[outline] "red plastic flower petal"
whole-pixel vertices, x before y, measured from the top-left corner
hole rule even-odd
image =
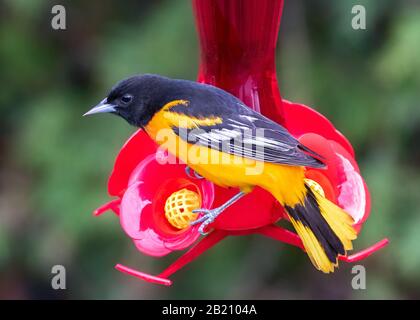
[[[117,157],[108,182],[108,193],[112,196],[120,196],[128,186],[128,181],[130,176],[133,171],[142,160],[149,155],[155,153],[158,149],[157,144],[151,139],[147,135],[143,130],[138,130],[127,140],[121,149]]]
[[[224,230],[250,230],[265,226],[276,222],[283,217],[283,210],[272,195],[268,192],[261,188],[255,187],[253,191],[224,211],[218,218],[213,225],[214,228]],[[215,198],[214,207],[218,207],[234,196],[240,190],[235,188],[228,189],[215,186]]]
[[[198,230],[199,225],[180,230],[172,226],[165,217],[164,205],[166,200],[171,194],[184,188],[196,192],[201,200],[201,207],[210,208],[214,198],[214,185],[209,181],[195,179],[188,177],[185,172],[185,164],[161,164],[168,161],[168,154],[158,148],[157,144],[150,139],[144,131],[138,130],[126,142],[118,155],[108,185],[109,194],[121,197],[121,203],[118,211],[122,228],[130,238],[132,238],[137,248],[143,253],[154,256],[163,256],[175,250],[181,250],[186,248],[196,241],[199,236]]]
[[[322,115],[311,108],[301,104],[296,104],[285,100],[283,104],[285,110],[287,129],[305,145],[322,156],[327,165],[327,169],[317,169],[309,168],[306,172],[306,177],[315,181],[321,185],[328,199],[337,204],[352,216],[355,221],[356,228],[360,230],[362,223],[367,219],[370,209],[370,195],[367,186],[360,174],[360,171],[354,157],[354,152],[352,146],[348,141],[339,131],[335,129],[331,122]]]
[[[298,137],[306,133],[315,133],[329,140],[335,141],[348,151],[353,158],[355,156],[354,151],[352,146],[345,136],[335,128],[333,124],[323,115],[315,110],[305,105],[291,102],[283,99],[282,102],[282,106],[284,110],[286,126],[290,133],[296,137]]]

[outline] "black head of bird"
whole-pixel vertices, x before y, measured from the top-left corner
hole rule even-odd
[[[106,98],[102,100],[99,104],[84,114],[84,116],[100,113],[111,113],[120,116],[133,126],[140,127],[144,127],[158,110],[162,105],[162,101],[157,101],[165,98],[165,92],[171,79],[157,75],[145,74],[130,77],[119,82],[113,87]]]

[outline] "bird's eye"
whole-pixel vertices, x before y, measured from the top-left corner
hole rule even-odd
[[[125,94],[125,95],[120,98],[122,99],[120,99],[123,104],[127,104],[131,102],[133,98],[133,96],[129,94]]]

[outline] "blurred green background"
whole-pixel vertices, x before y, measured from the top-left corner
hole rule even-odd
[[[33,0],[0,0],[0,298],[133,299],[169,298],[347,298],[420,298],[420,146],[420,12],[419,1],[340,1],[324,0],[308,1],[286,0],[277,50],[277,67],[281,92],[285,98],[313,106],[329,117],[354,145],[362,172],[370,188],[372,199],[371,215],[355,245],[362,248],[388,236],[392,242],[388,247],[363,262],[367,269],[367,290],[354,291],[351,286],[351,265],[341,264],[339,271],[332,275],[323,275],[313,268],[305,254],[294,248],[257,236],[229,238],[173,277],[174,285],[168,288],[139,281],[115,271],[112,266],[118,262],[156,274],[171,262],[174,257],[158,259],[141,255],[122,231],[117,218],[111,213],[94,219],[90,211],[107,200],[106,181],[118,150],[134,129],[110,116],[82,118],[82,114],[99,101],[116,81],[131,74],[148,72],[195,80],[198,64],[198,50],[191,5],[189,0],[129,1],[59,1],[67,10],[67,31],[56,31],[51,28],[51,8],[57,2]],[[367,31],[354,31],[351,27],[351,7],[356,4],[364,4],[367,11]],[[63,264],[67,270],[67,290],[51,290],[51,266]]]

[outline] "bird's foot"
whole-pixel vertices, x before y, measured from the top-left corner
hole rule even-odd
[[[201,223],[201,224],[198,230],[202,235],[206,235],[210,232],[205,232],[205,228],[210,224],[214,222],[217,217],[226,209],[245,195],[245,193],[241,191],[234,196],[219,207],[212,209],[196,209],[191,212],[196,213],[204,213],[204,215],[198,219],[190,223],[190,225],[195,225],[199,223]]]
[[[215,221],[215,220],[224,210],[223,206],[213,209],[206,209],[200,208],[202,209],[196,209],[191,212],[196,213],[204,213],[204,215],[198,219],[190,223],[191,226],[201,223],[201,224],[198,230],[200,234],[204,236],[210,233],[205,231],[205,230],[207,226]]]

